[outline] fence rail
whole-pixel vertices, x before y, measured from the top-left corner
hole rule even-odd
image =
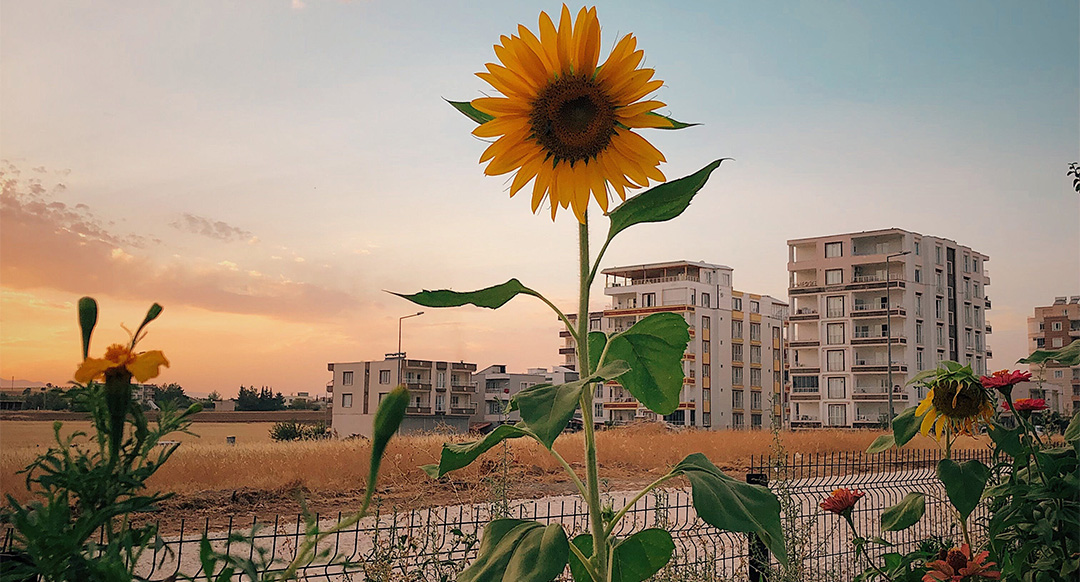
[[[747,481],[766,482],[781,500],[789,549],[801,580],[853,579],[856,571],[850,537],[839,517],[820,511],[818,504],[837,487],[856,488],[866,493],[852,515],[861,532],[877,535],[880,512],[913,491],[926,493],[926,516],[912,529],[883,535],[894,545],[889,551],[908,551],[928,536],[957,536],[935,469],[942,453],[937,450],[892,450],[881,454],[839,453],[752,458]],[[318,549],[345,562],[329,565],[325,556],[299,568],[299,579],[307,581],[368,580],[451,580],[476,554],[480,533],[492,514],[488,505],[463,505],[399,512],[378,508],[374,515],[329,536]],[[668,489],[643,497],[626,515],[614,534],[621,537],[648,527],[659,527],[671,532],[677,547],[665,579],[694,580],[767,580],[775,562],[752,574],[751,548],[755,541],[746,535],[719,531],[698,519],[688,489]],[[215,549],[243,559],[263,554],[276,563],[267,570],[274,571],[292,559],[305,534],[304,518],[297,516],[277,516],[273,521],[231,520],[222,528],[212,528],[208,522],[181,521],[178,534],[165,536],[163,544],[144,555],[134,570],[143,580],[163,581],[185,576],[202,577],[198,553],[204,534]],[[575,496],[534,501],[511,502],[510,517],[562,524],[571,538],[588,530],[587,506]],[[989,450],[954,450],[953,459],[977,458],[989,463]],[[324,532],[341,521],[342,513],[335,516],[315,515],[319,528]],[[10,527],[3,533],[2,550],[18,549]],[[621,507],[632,494],[609,496],[615,507]],[[252,543],[238,542],[237,533],[248,536]],[[973,522],[977,525],[982,516],[977,509]]]

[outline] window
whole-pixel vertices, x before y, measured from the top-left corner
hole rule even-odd
[[[942,264],[942,246],[938,244],[935,248],[935,260],[936,264]]]
[[[743,367],[737,366],[732,368],[732,385],[740,386],[744,384],[744,378]]]
[[[920,344],[924,343],[923,336],[923,326],[922,322],[916,322],[915,329],[916,343]]]
[[[940,346],[944,344],[944,325],[940,323],[937,325],[936,340],[936,344]]]
[[[792,376],[792,386],[794,392],[817,392],[819,387],[818,376]]]
[[[842,256],[842,242],[832,242],[830,243],[825,243],[825,258],[836,258]]]
[[[741,339],[743,336],[743,322],[738,320],[732,320],[732,339]]]
[[[445,396],[439,393],[436,397],[436,405],[435,407],[436,411],[445,411]],[[418,400],[419,403],[419,397]]]
[[[941,298],[937,298],[935,301],[935,317],[940,320],[944,318],[944,300]]]
[[[711,377],[711,365],[709,364],[702,364],[702,377],[705,378]]]
[[[828,394],[828,398],[833,399],[842,399],[846,398],[846,379],[842,377],[833,377],[827,379]]]
[[[914,282],[919,283],[923,282],[922,281],[921,272],[921,268],[915,268],[914,273]]]
[[[1055,370],[1054,373],[1054,378],[1063,378],[1063,370]]]
[[[731,347],[732,349],[732,361],[737,362],[743,362],[743,344],[739,343],[732,343]]]
[[[707,340],[703,340],[702,343],[702,353],[705,354],[711,354],[711,341]]]
[[[732,311],[742,311],[742,299],[739,297],[732,297]]]
[[[831,350],[827,352],[827,371],[845,371],[844,358],[844,351],[840,350]]]
[[[846,406],[843,404],[828,404],[829,420],[829,425],[832,426],[838,427],[847,425],[846,420]]]
[[[595,319],[590,319],[589,328],[592,331],[597,331],[601,330],[601,319],[597,318]]]
[[[915,240],[917,241],[914,241],[914,254],[917,256],[921,254],[921,248],[920,241]]]
[[[845,341],[844,324],[840,323],[829,323],[827,326],[827,344],[832,345],[843,344]]]
[[[594,419],[599,419],[603,417],[603,403],[594,403]]]
[[[438,371],[436,378],[436,388],[446,388],[446,373],[443,371]]]
[[[711,427],[711,412],[702,412],[702,425],[705,427]]]
[[[702,306],[705,307],[711,307],[710,298],[710,294],[706,293],[702,293],[701,296]]]
[[[916,365],[917,371],[924,371],[924,354],[923,349],[919,348],[916,352]]]
[[[1058,321],[1054,321],[1056,322],[1052,322],[1052,331],[1061,331],[1062,329],[1062,322]]]
[[[845,313],[844,310],[844,296],[831,296],[826,298],[827,316],[831,318],[836,317],[843,317]]]
[[[734,390],[732,393],[732,407],[738,409],[744,408],[744,391],[740,390]]]
[[[642,307],[652,307],[656,305],[656,300],[655,293],[642,293]]]
[[[944,284],[944,275],[943,271],[939,270],[935,270],[935,283],[938,289],[939,294],[940,293]]]
[[[487,414],[492,415],[497,415],[501,414],[502,410],[499,401],[495,400],[487,401],[488,406],[487,409]]]
[[[922,317],[922,298],[923,300],[922,294],[916,292],[915,296],[916,304],[916,317]]]
[[[750,368],[750,385],[753,387],[761,387],[762,383],[762,370],[759,368]]]
[[[761,345],[750,345],[750,363],[755,364],[761,364]]]
[[[762,410],[762,393],[759,391],[751,391],[751,410]]]
[[[702,396],[703,402],[707,403],[711,402],[711,390],[709,389],[703,389],[702,392]]]
[[[755,300],[752,300],[748,303],[750,303],[750,312],[753,313],[760,313],[760,302]]]
[[[348,386],[353,384],[354,375],[354,371],[343,371],[342,376],[342,386]]]
[[[980,285],[978,282],[974,282],[973,285],[973,294],[975,298],[977,298],[981,297],[980,292]]]
[[[390,384],[390,370],[381,370],[380,373],[379,380],[380,384]]]
[[[701,322],[702,329],[710,329],[711,325],[711,318],[707,316],[703,316]]]
[[[1055,337],[1052,341],[1052,347],[1055,348],[1061,348],[1063,345],[1063,338],[1059,337]]]
[[[963,256],[964,272],[970,272],[970,265],[971,267],[970,261],[970,257],[968,254],[964,254]]]
[[[974,272],[979,272],[979,262],[978,258],[973,258],[973,268]]]
[[[761,323],[750,322],[750,341],[761,341]]]
[[[825,271],[825,281],[826,285],[837,285],[843,283],[843,269],[829,269]]]
[[[733,427],[738,428],[742,428],[744,425],[744,413],[733,413],[732,417],[733,421]]]

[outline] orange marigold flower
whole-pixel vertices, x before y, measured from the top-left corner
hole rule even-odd
[[[980,580],[998,580],[1001,576],[1001,572],[990,569],[996,562],[986,562],[988,551],[984,551],[972,558],[969,544],[964,544],[959,548],[954,548],[940,554],[938,559],[927,563],[928,571],[923,578],[923,582],[974,582]]]
[[[832,494],[820,503],[820,507],[825,510],[840,515],[844,515],[850,512],[859,499],[866,494],[856,489],[841,488],[833,491]]]
[[[114,344],[107,348],[104,358],[86,358],[74,374],[75,381],[84,384],[99,378],[103,378],[110,369],[125,368],[132,377],[141,383],[158,376],[161,366],[169,367],[169,363],[162,352],[158,350],[136,353],[126,346]]]

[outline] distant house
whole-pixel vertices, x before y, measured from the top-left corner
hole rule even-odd
[[[228,399],[224,400],[220,400],[214,401],[214,411],[223,411],[230,412],[235,411],[236,407],[237,401],[236,399]]]

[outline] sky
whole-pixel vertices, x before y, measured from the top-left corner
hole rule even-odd
[[[522,23],[534,30],[540,10],[556,13],[560,3],[385,2],[381,0],[143,1],[9,0],[0,5],[0,169],[0,380],[67,383],[81,356],[75,305],[83,294],[97,297],[101,313],[92,352],[128,338],[120,324],[136,327],[153,301],[166,307],[139,348],[164,350],[172,365],[157,381],[180,383],[190,393],[235,394],[240,385],[270,386],[284,393],[321,392],[330,379],[327,362],[378,359],[397,349],[398,318],[418,308],[384,291],[482,288],[516,277],[570,312],[576,308],[576,225],[570,212],[531,214],[526,194],[510,200],[506,177],[485,177],[478,159],[486,144],[469,134],[474,124],[443,101],[475,99],[491,89],[473,74],[495,59],[492,45]],[[598,2],[605,56],[618,37],[632,31],[664,86],[656,94],[666,115],[702,125],[678,132],[642,131],[669,161],[661,167],[669,179],[686,175],[721,157],[729,157],[683,216],[672,222],[627,230],[609,249],[603,266],[686,259],[731,265],[737,290],[786,297],[787,239],[892,227],[949,238],[989,255],[993,368],[1005,368],[1026,355],[1026,317],[1058,295],[1080,295],[1080,201],[1065,172],[1080,156],[1080,10],[1076,1],[814,2]],[[559,322],[542,303],[520,297],[496,312],[472,307],[432,311],[403,322],[403,347],[412,357],[506,364],[514,370],[559,365]],[[595,249],[605,228],[594,219]],[[606,303],[597,285],[592,308]]]

